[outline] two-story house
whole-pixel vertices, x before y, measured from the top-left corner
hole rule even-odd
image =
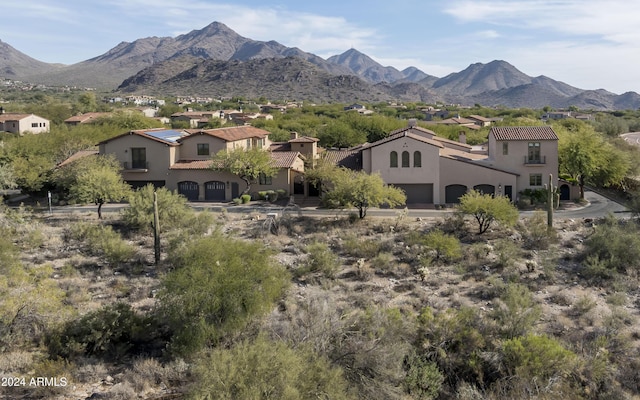
[[[228,127],[230,128],[173,130],[167,129],[152,129],[131,131],[99,143],[99,154],[114,154],[121,163],[123,179],[133,187],[140,187],[150,183],[158,187],[163,186],[177,191],[192,201],[200,200],[211,201],[228,201],[239,196],[244,188],[244,182],[236,175],[211,169],[213,155],[222,150],[258,148],[269,150],[270,144],[268,131],[249,126]],[[271,153],[273,164],[278,170],[277,175],[272,177],[260,177],[252,187],[252,191],[284,189],[288,193],[293,193],[293,187],[296,176],[304,172],[304,157],[297,151],[279,151]]]
[[[525,189],[541,189],[551,173],[557,180],[558,166],[557,136],[550,127],[493,127],[489,135],[488,154],[479,154],[469,145],[439,137],[433,132],[410,123],[408,127],[391,132],[388,137],[362,147],[362,169],[369,173],[379,173],[386,183],[403,189],[407,196],[407,204],[446,204],[457,203],[462,195],[473,189],[489,194],[506,196],[515,201],[519,192]]]

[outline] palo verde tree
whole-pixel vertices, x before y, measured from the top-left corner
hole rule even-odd
[[[242,329],[253,317],[261,315],[271,310],[276,302],[285,292],[290,282],[287,271],[273,259],[271,251],[259,243],[233,239],[218,234],[193,240],[170,254],[170,262],[176,268],[165,277],[159,298],[161,311],[174,332],[173,350],[186,355],[207,345],[216,344],[227,335]]]
[[[490,194],[484,194],[476,190],[472,190],[461,197],[458,207],[458,212],[465,215],[469,215],[473,216],[478,224],[478,233],[482,234],[488,230],[492,223],[496,222],[508,226],[513,226],[517,221],[519,213],[508,197],[499,196],[495,197]]]
[[[406,196],[401,189],[386,185],[382,178],[379,174],[369,174],[363,171],[355,171],[343,168],[338,168],[329,176],[329,188],[324,197],[324,201],[327,206],[335,208],[343,208],[354,207],[358,209],[360,219],[364,218],[369,207],[378,207],[382,205],[386,205],[390,207],[394,207],[406,204]]]
[[[557,131],[559,135],[559,167],[561,172],[569,175],[579,183],[581,198],[584,198],[584,185],[590,183],[605,187],[618,184],[625,178],[631,167],[629,159],[625,153],[617,149],[601,135],[594,131],[592,127],[583,123],[578,125],[574,123],[573,125],[560,127]]]
[[[250,149],[238,148],[231,150],[222,150],[213,156],[212,169],[218,171],[225,171],[238,176],[245,182],[247,186],[243,193],[244,194],[250,193],[251,183],[256,181],[260,176],[271,177],[275,176],[279,170],[275,166],[270,152],[256,147]]]
[[[81,203],[87,203],[91,202],[98,205],[98,218],[102,219],[102,208],[103,204],[114,201],[119,201],[127,197],[130,192],[130,186],[124,182],[119,172],[120,167],[114,157],[104,156],[96,155],[98,156],[88,156],[83,160],[67,167],[73,169],[69,190],[69,198]]]

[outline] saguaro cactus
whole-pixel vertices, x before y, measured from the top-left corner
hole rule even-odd
[[[553,175],[549,173],[549,183],[547,189],[548,190],[547,197],[547,220],[548,228],[553,228],[553,216],[554,198],[554,194]]]

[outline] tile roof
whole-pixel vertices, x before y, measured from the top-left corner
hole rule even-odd
[[[464,152],[449,148],[444,149],[440,150],[440,157],[449,159],[474,165],[481,168],[485,168],[506,173],[513,175],[519,176],[520,174],[516,172],[501,168],[494,165],[487,163],[488,159],[486,155],[470,153]]]
[[[18,121],[30,116],[34,114],[13,113],[2,113],[4,114],[0,114],[0,122],[13,121]]]
[[[88,112],[90,113],[86,113],[73,116],[64,120],[65,123],[85,123],[100,117],[109,116],[113,114],[109,112]]]
[[[512,140],[510,141],[527,140],[558,140],[558,136],[550,126],[522,126],[518,127],[492,127],[489,133],[494,135],[495,139],[499,141],[505,141]]]
[[[292,151],[280,151],[278,152],[272,152],[271,155],[273,162],[273,166],[279,168],[292,168],[297,158],[301,156],[300,152]]]
[[[361,152],[358,150],[328,150],[323,153],[323,157],[329,162],[337,166],[344,167],[353,170],[362,170]]]
[[[170,168],[172,170],[203,170],[210,169],[213,163],[211,159],[206,160],[180,160],[173,164]]]
[[[233,127],[210,129],[199,129],[197,130],[191,129],[185,130],[190,134],[187,136],[180,139],[182,141],[198,135],[206,134],[230,142],[252,138],[263,138],[271,134],[268,131],[250,126],[237,126]]]
[[[81,150],[73,154],[63,161],[56,166],[58,167],[62,167],[72,163],[75,161],[90,155],[98,155],[100,151],[96,150]]]
[[[373,147],[404,137],[409,137],[416,140],[433,145],[442,149],[444,146],[443,144],[437,141],[418,134],[413,133],[407,129],[403,129],[397,133],[396,133],[385,138],[364,146],[362,148],[369,148]]]
[[[320,141],[318,140],[320,139],[306,136],[302,136],[294,139],[289,140],[289,143],[312,143]]]
[[[297,157],[302,157],[299,152],[289,151],[283,151],[281,152],[272,152],[271,157],[273,161],[273,166],[277,168],[292,168]],[[206,159],[204,160],[179,160],[169,168],[173,170],[205,170],[210,169],[213,164],[213,159]]]
[[[186,134],[186,131],[178,131],[167,130],[166,128],[157,128],[153,129],[139,130],[134,130],[126,132],[122,134],[103,141],[98,144],[103,144],[120,138],[129,135],[135,135],[140,136],[144,138],[150,139],[161,143],[173,146],[178,146],[180,143],[175,140],[176,135],[180,136],[179,135],[183,132]],[[163,138],[164,134],[171,132],[172,137]]]
[[[418,134],[425,134],[432,137],[437,135],[436,134],[436,133],[428,129],[418,126],[412,126],[414,127],[407,126],[390,132],[388,136],[392,136],[399,133],[407,131],[417,131]]]
[[[470,115],[469,114],[468,119],[472,119],[477,120],[483,122],[491,122],[491,119],[478,115]]]

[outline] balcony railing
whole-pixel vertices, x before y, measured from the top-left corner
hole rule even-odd
[[[524,164],[535,164],[533,165],[540,164],[546,164],[546,156],[541,156],[537,158],[532,158],[528,156],[524,156]]]
[[[126,162],[127,161],[123,162],[123,169],[132,172],[136,171],[145,172],[149,169],[149,162],[147,161],[139,161],[134,163]]]

